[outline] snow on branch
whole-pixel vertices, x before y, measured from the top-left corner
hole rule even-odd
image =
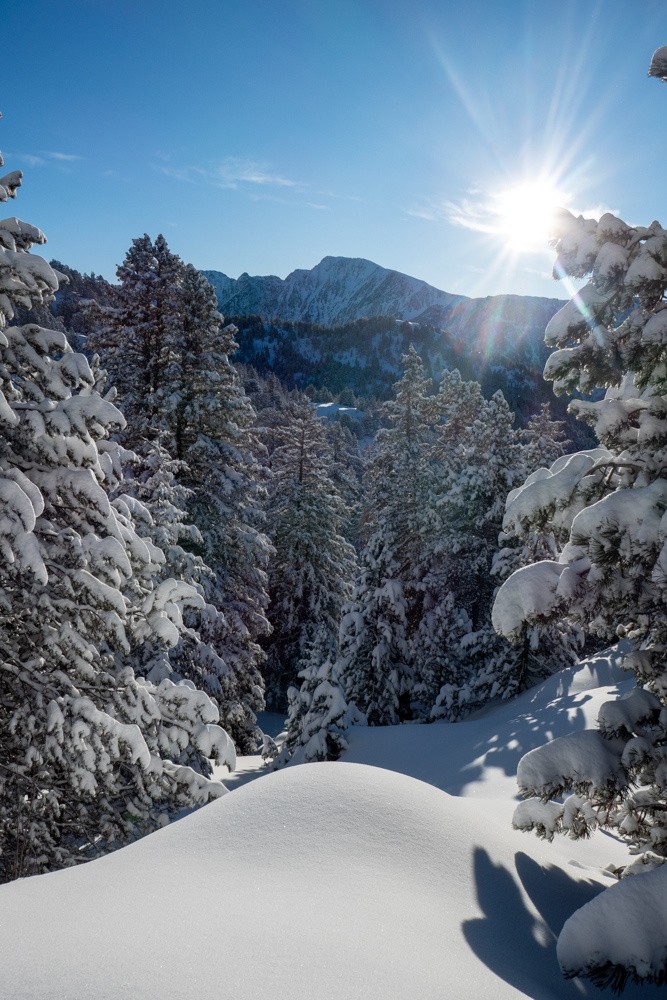
[[[655,51],[652,57],[648,73],[649,76],[660,78],[663,82],[667,82],[667,46],[662,46]]]

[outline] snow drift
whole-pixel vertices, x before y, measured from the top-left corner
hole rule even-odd
[[[584,843],[562,840],[551,845],[511,829],[516,760],[524,746],[543,741],[546,729],[579,728],[621,675],[610,656],[550,679],[534,691],[466,723],[353,730],[350,752],[387,762],[384,766],[427,771],[441,787],[364,763],[307,764],[258,778],[175,824],[105,858],[71,869],[0,886],[0,957],[2,996],[31,1000],[93,997],[97,1000],[248,1000],[263,996],[299,1000],[444,1000],[508,1000],[519,996],[551,1000],[600,995],[593,985],[563,980],[556,956],[556,939],[567,918],[614,881],[600,870],[627,857],[624,846],[601,834]],[[658,992],[631,987],[624,997],[653,997]],[[392,758],[385,744],[392,736],[397,751]]]

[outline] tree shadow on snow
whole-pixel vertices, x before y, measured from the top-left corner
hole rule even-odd
[[[465,727],[478,727],[484,736],[469,743],[460,738],[461,745],[470,747],[469,756],[475,755],[475,763],[461,761],[460,770],[449,769],[441,787],[450,794],[459,795],[465,788],[481,778],[485,767],[495,767],[501,769],[507,777],[516,775],[519,761],[528,751],[542,746],[556,737],[565,733],[585,728],[585,718],[582,706],[592,697],[587,692],[559,696],[549,703],[540,703],[540,711],[531,711],[530,703],[526,704],[523,712],[516,714],[522,708],[517,701],[508,702],[504,705],[494,707],[497,713],[505,715],[507,720],[495,716],[493,732],[490,727],[490,720],[483,715],[456,723],[459,737],[464,737]]]
[[[578,909],[605,889],[601,885],[583,878],[581,880],[571,877],[559,867],[550,865],[543,867],[526,854],[520,852],[515,855],[516,869],[519,879],[531,901],[554,936],[558,936],[566,920]]]
[[[479,726],[484,736],[475,742],[474,751],[478,758],[483,757],[486,765],[501,768],[506,775],[515,775],[519,759],[526,753],[562,735],[586,728],[583,707],[593,697],[588,690],[572,690],[570,685],[581,666],[575,666],[555,674],[507,702],[496,702],[485,707],[457,726]],[[615,699],[622,662],[628,650],[623,644],[585,660],[592,687],[611,687],[610,698]],[[458,794],[466,784],[474,782],[478,768],[475,764],[468,768],[463,767],[445,789],[452,794]],[[493,727],[488,726],[493,715]],[[628,673],[628,684],[633,676]]]
[[[580,980],[567,980],[562,976],[556,955],[556,939],[566,919],[577,909],[603,890],[597,883],[572,877],[556,866],[543,867],[520,851],[515,857],[517,879],[512,872],[501,865],[495,865],[485,850],[479,847],[474,850],[473,868],[478,900],[483,916],[463,922],[462,929],[467,942],[476,955],[493,973],[518,990],[537,1000],[565,1000],[575,998],[612,997],[612,990],[600,990],[590,983]],[[623,994],[623,1000],[648,1000],[659,995],[653,988],[630,986]],[[521,884],[537,911],[537,916],[528,908],[521,893]]]
[[[591,694],[566,695],[549,704],[549,712],[533,713],[529,710],[516,719],[513,727],[502,731],[502,741],[496,736],[490,737],[485,748],[487,765],[501,768],[508,775],[515,775],[520,758],[526,753],[565,733],[585,728],[584,704],[591,699]]]
[[[545,1000],[561,1000],[599,995],[599,991],[592,986],[586,987],[578,981],[568,981],[563,978],[557,961],[555,948],[556,936],[546,921],[532,913],[527,907],[513,873],[502,866],[494,864],[484,849],[476,848],[474,854],[474,874],[479,905],[485,915],[463,923],[463,933],[468,943],[479,959],[499,977],[528,996]],[[537,877],[531,871],[530,876],[536,893],[538,882]],[[560,872],[565,882],[575,882]]]

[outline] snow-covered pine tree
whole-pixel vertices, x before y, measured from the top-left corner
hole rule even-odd
[[[555,460],[570,451],[571,443],[567,436],[566,423],[562,421],[553,419],[549,403],[542,403],[539,411],[531,416],[526,428],[518,432],[522,448],[522,463],[528,475],[539,468],[551,466]]]
[[[358,438],[353,434],[349,427],[336,420],[329,423],[328,436],[331,448],[331,478],[341,498],[346,513],[341,532],[353,546],[359,537],[360,527],[363,467]]]
[[[389,725],[398,723],[409,714],[412,691],[412,676],[410,672],[410,650],[407,639],[407,609],[402,585],[399,578],[400,565],[393,558],[386,534],[377,528],[373,533],[360,554],[360,568],[350,601],[344,606],[339,631],[339,654],[335,665],[337,673],[342,679],[347,700],[361,706],[370,725]]]
[[[444,372],[433,406],[438,419],[437,438],[431,452],[429,491],[420,576],[425,580],[424,599],[430,615],[425,616],[419,638],[422,645],[430,640],[433,629],[441,636],[440,652],[432,648],[425,665],[422,701],[428,707],[437,694],[432,714],[436,717],[458,718],[492,698],[515,693],[516,685],[512,677],[515,655],[506,640],[499,641],[491,629],[490,612],[495,584],[489,575],[501,523],[503,498],[520,475],[520,448],[512,414],[501,392],[485,400],[478,382],[463,380],[457,370]]]
[[[345,681],[347,696],[365,712],[371,725],[393,724],[412,716],[411,702],[417,682],[409,636],[417,630],[422,616],[421,591],[414,585],[421,544],[428,460],[427,446],[433,439],[430,396],[431,382],[425,376],[421,359],[413,347],[403,360],[405,373],[395,387],[395,399],[386,404],[385,411],[390,426],[378,431],[366,472],[366,543],[360,557],[360,575],[341,623],[338,671]]]
[[[541,525],[522,523],[517,524],[506,522],[507,530],[503,529],[499,538],[500,549],[494,557],[492,572],[499,580],[504,580],[517,568],[558,554],[558,542],[564,542],[564,537],[557,538],[552,518],[548,516]],[[537,480],[543,478],[546,472],[556,461],[567,453],[571,442],[567,439],[564,422],[552,419],[549,403],[543,403],[539,411],[531,417],[526,428],[518,432],[521,445],[521,470],[524,481],[529,476]],[[517,494],[513,491],[512,498]]]
[[[152,438],[161,428],[167,411],[171,406],[171,386],[170,381],[172,344],[180,329],[182,308],[181,293],[184,265],[180,258],[170,251],[164,236],[159,235],[154,242],[146,234],[134,240],[117,272],[119,284],[115,292],[115,306],[100,310],[100,327],[88,337],[87,350],[100,354],[110,382],[116,389],[130,430],[126,437],[129,445],[143,438]]]
[[[667,779],[663,757],[667,738],[667,544],[664,524],[667,507],[667,387],[665,346],[667,342],[667,233],[656,221],[646,228],[630,226],[608,213],[597,221],[562,213],[553,242],[558,254],[554,272],[590,280],[548,324],[545,340],[555,349],[544,371],[559,392],[606,390],[598,401],[574,400],[569,407],[594,428],[602,448],[557,461],[547,475],[533,476],[508,506],[513,518],[538,519],[550,505],[568,538],[557,557],[517,570],[500,589],[494,610],[495,626],[507,636],[523,635],[533,624],[577,620],[604,643],[624,637],[632,648],[624,663],[636,673],[637,685],[625,698],[605,703],[599,713],[597,730],[565,736],[527,755],[519,765],[518,780],[523,795],[534,796],[516,810],[515,825],[550,837],[561,829],[573,836],[586,835],[597,826],[612,828],[627,840],[646,873],[642,887],[647,900],[654,899],[651,867],[667,858]],[[622,959],[609,953],[592,929],[593,911],[586,907],[571,919],[574,936],[565,925],[558,954],[566,974],[590,975],[600,984],[611,983],[621,987],[627,976],[665,981],[667,965],[639,966],[630,954]],[[609,892],[607,920],[622,919],[623,892]],[[648,934],[653,917],[650,904],[643,913],[635,909],[632,920],[645,921]]]
[[[367,472],[366,545],[361,555],[361,574],[341,627],[339,669],[350,699],[359,704],[372,724],[389,724],[412,718],[460,717],[494,697],[509,697],[531,681],[527,657],[493,632],[491,610],[496,583],[489,574],[497,549],[505,495],[522,477],[521,444],[507,403],[500,391],[487,401],[478,382],[464,380],[458,371],[445,371],[434,394],[414,347],[404,359],[405,373],[387,410],[390,426],[378,432]],[[529,660],[548,672],[540,654],[534,653]]]
[[[527,478],[524,484],[510,492],[507,499],[503,525],[498,542],[500,547],[494,557],[491,573],[500,584],[519,568],[547,559],[556,559],[568,539],[572,515],[570,508],[573,503],[581,500],[577,475],[572,479],[572,472],[577,466],[577,459],[565,454],[569,443],[566,438],[564,422],[551,420],[548,404],[543,404],[540,411],[532,417],[526,429],[519,432],[522,446],[522,469]],[[569,663],[575,662],[584,645],[585,633],[580,624],[568,619],[547,624],[534,622],[515,642],[515,657],[523,678],[522,687]],[[543,489],[538,484],[555,475],[560,478],[562,484],[557,497],[550,489],[542,497],[543,504],[535,503],[535,493]],[[575,493],[569,494],[570,485]]]
[[[157,440],[153,443],[145,442],[144,456],[130,452],[127,459],[132,473],[120,483],[118,499],[131,509],[138,534],[162,551],[164,558],[156,575],[156,582],[161,583],[170,578],[184,581],[203,597],[206,587],[211,587],[213,572],[193,550],[202,546],[202,538],[196,527],[187,521],[186,508],[189,491],[175,480],[184,463],[176,461]],[[129,658],[134,670],[156,684],[166,677],[177,683],[185,678],[217,701],[225,718],[236,720],[244,715],[243,707],[237,700],[232,672],[211,645],[202,639],[202,633],[225,632],[226,624],[223,614],[210,603],[200,600],[186,610],[184,618],[187,628],[182,631],[177,645],[167,648],[160,641],[156,645],[144,640],[131,650]]]
[[[331,478],[331,451],[324,423],[316,417],[312,404],[304,398],[293,398],[289,407],[283,410],[284,424],[274,432],[278,443],[271,456],[272,481],[269,508],[270,536],[276,552],[269,573],[270,611],[273,632],[266,644],[267,695],[273,705],[283,707],[287,689],[316,651],[321,660],[335,658],[342,605],[349,596],[356,563],[354,550],[342,535],[346,512],[339,493]]]
[[[297,764],[320,760],[337,760],[348,745],[345,733],[352,725],[364,725],[366,720],[353,703],[347,702],[338,666],[330,659],[323,659],[322,654],[325,650],[316,639],[305,655],[306,665],[298,674],[302,682],[300,687],[292,686],[288,688],[288,714],[285,741],[273,764],[278,768],[286,763]]]
[[[223,793],[222,785],[205,777],[208,757],[233,765],[233,746],[217,725],[218,709],[202,692],[164,680],[157,686],[139,679],[118,661],[139,638],[174,645],[182,629],[183,606],[202,599],[185,583],[169,578],[158,585],[154,578],[164,555],[137,535],[126,503],[108,499],[120,472],[120,450],[107,437],[125,423],[119,410],[97,392],[93,373],[85,357],[71,351],[63,334],[36,325],[10,326],[16,304],[27,308],[48,303],[58,288],[58,276],[43,259],[28,252],[33,245],[46,242],[42,232],[12,217],[0,222],[0,636],[0,669],[3,679],[0,706],[0,880],[74,863],[157,827],[180,808],[195,806]],[[22,176],[17,171],[0,178],[0,201],[14,197]],[[198,772],[178,762],[186,748],[198,761]]]
[[[460,605],[467,608],[474,629],[487,624],[494,583],[489,580],[489,569],[495,553],[506,493],[517,483],[522,468],[518,434],[513,425],[513,415],[500,391],[489,400],[484,398],[479,383],[462,379],[458,371],[444,371],[437,396],[433,402],[439,420],[436,443],[432,450],[432,481],[428,499],[444,537],[433,539],[436,548],[441,550]]]
[[[96,330],[100,319],[101,307],[114,305],[117,287],[94,273],[84,274],[56,260],[51,260],[51,265],[55,271],[66,276],[66,284],[62,280],[55,299],[48,309],[52,320],[44,325],[62,324],[71,346],[76,350],[85,353],[86,338]],[[32,313],[31,319],[37,323],[43,322]]]
[[[241,753],[254,751],[258,732],[255,713],[263,707],[263,685],[259,665],[263,656],[258,640],[268,632],[266,576],[270,547],[261,530],[264,497],[263,470],[255,456],[260,448],[254,429],[255,415],[229,357],[237,348],[232,327],[223,327],[212,287],[199,272],[172,253],[162,235],[153,242],[146,236],[135,240],[118,272],[120,283],[116,308],[106,311],[107,321],[90,341],[91,348],[98,350],[129,417],[123,443],[138,452],[143,462],[149,461],[155,439],[180,461],[177,481],[188,490],[188,511],[201,536],[196,549],[213,571],[200,577],[207,602],[219,612],[201,618],[197,624],[211,690],[219,699],[223,721]]]
[[[230,713],[222,706],[223,719],[241,752],[253,752],[258,732],[254,713],[264,707],[264,687],[260,667],[264,657],[259,641],[271,631],[265,614],[268,604],[267,575],[271,546],[263,531],[266,496],[266,471],[259,459],[263,450],[255,427],[256,416],[231,359],[237,348],[235,326],[223,326],[212,287],[193,266],[185,266],[181,290],[183,314],[181,327],[171,342],[172,365],[170,375],[172,410],[167,422],[176,456],[186,462],[187,472],[181,479],[190,491],[189,511],[203,538],[202,556],[214,571],[214,577],[204,583],[205,597],[222,611],[226,624],[223,633],[217,624],[210,630],[202,626],[202,637],[219,652],[226,665]]]

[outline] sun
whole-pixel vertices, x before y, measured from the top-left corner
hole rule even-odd
[[[529,252],[545,249],[551,232],[554,218],[557,209],[564,206],[568,198],[556,185],[548,181],[527,181],[499,192],[494,197],[494,213],[496,217],[497,232],[506,242],[508,248],[517,252]]]

